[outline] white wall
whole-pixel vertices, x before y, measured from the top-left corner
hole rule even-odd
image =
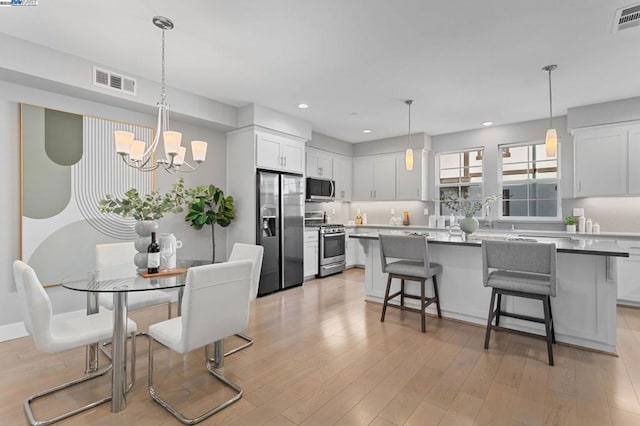
[[[27,103],[70,112],[155,127],[155,117],[150,115],[10,83],[0,80],[0,146],[6,154],[4,164],[0,169],[0,183],[4,200],[4,208],[0,209],[0,233],[5,241],[0,247],[0,326],[21,321],[12,271],[12,262],[20,257],[20,103]],[[211,128],[172,120],[172,128],[183,132],[186,140],[197,139],[209,141],[207,160],[195,173],[185,175],[186,185],[207,184],[211,183],[226,189],[225,173],[226,143],[224,134]],[[160,226],[163,231],[174,233],[185,243],[180,256],[184,258],[191,257],[208,259],[210,255],[210,230],[195,231],[191,229],[181,216],[170,215],[161,220]],[[58,287],[47,289],[51,297],[55,313],[67,312],[84,308],[84,295]],[[158,170],[157,186],[163,190],[167,190],[178,177]],[[225,259],[226,231],[217,228],[217,258]]]

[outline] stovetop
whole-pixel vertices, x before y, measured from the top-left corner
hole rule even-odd
[[[305,223],[305,226],[307,227],[311,227],[330,228],[344,228],[344,224],[333,224],[319,223]]]

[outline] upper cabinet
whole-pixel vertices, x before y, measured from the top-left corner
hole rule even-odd
[[[303,174],[304,170],[305,147],[303,142],[296,139],[259,132],[256,135],[256,163],[257,167],[266,169],[284,171]]]
[[[395,200],[396,196],[396,159],[394,155],[386,156],[374,156],[357,158],[353,160],[353,175],[354,179],[353,188],[353,199],[357,201],[376,201]]]
[[[324,179],[333,179],[335,183],[335,201],[351,201],[352,197],[352,184],[353,168],[351,158],[346,157],[313,148],[306,148],[306,176],[309,177]]]
[[[306,153],[306,176],[309,177],[330,179],[334,178],[333,163],[333,158],[329,153],[311,148],[307,148]]]
[[[427,200],[426,185],[426,166],[427,162],[425,158],[427,152],[419,150],[414,150],[414,163],[412,171],[407,171],[405,164],[405,154],[396,155],[396,200]]]
[[[335,182],[335,199],[341,201],[352,201],[353,174],[353,160],[347,157],[335,156],[333,159],[333,175]]]
[[[613,125],[594,128],[578,129],[574,131],[574,193],[576,197],[640,194],[640,173],[635,166],[640,158],[640,125]]]
[[[414,166],[412,171],[406,171],[404,153],[355,158],[353,162],[353,201],[413,200],[426,200],[426,152],[421,150],[414,150]]]
[[[630,127],[628,134],[628,177],[629,175],[628,184],[628,192],[632,195],[640,195],[640,167],[637,166],[640,164],[640,125]]]

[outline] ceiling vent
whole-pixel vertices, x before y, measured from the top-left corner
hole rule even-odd
[[[628,6],[617,10],[615,16],[613,28],[613,33],[632,28],[640,26],[640,4],[636,4],[634,5]]]
[[[137,95],[136,86],[136,80],[132,78],[124,76],[118,73],[117,73],[93,66],[93,82],[95,86],[106,88],[131,95]]]

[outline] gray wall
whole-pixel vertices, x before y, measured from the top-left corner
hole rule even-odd
[[[367,142],[358,143],[354,145],[354,157],[359,157],[371,155],[392,153],[399,152],[403,152],[407,149],[408,145],[407,135]],[[423,133],[411,134],[411,147],[414,149],[423,149],[432,150],[432,137]]]
[[[0,326],[21,321],[12,271],[12,262],[20,257],[20,103],[27,103],[70,112],[95,116],[118,121],[131,122],[154,127],[156,121],[154,116],[14,84],[0,80],[0,145],[6,153],[6,160],[0,170],[0,182],[6,206],[0,210],[0,232],[3,236],[4,242],[0,247]],[[195,173],[185,175],[186,184],[191,185],[212,183],[226,189],[225,172],[226,145],[224,134],[214,129],[172,120],[172,128],[183,132],[185,140],[197,139],[209,141],[207,160]],[[160,228],[166,232],[173,232],[185,244],[179,256],[186,257],[206,258],[210,257],[210,232],[192,230],[183,220],[182,216],[168,215],[160,221]],[[54,287],[47,290],[52,299],[54,313],[66,312],[84,308],[84,295],[58,287]],[[158,170],[156,186],[165,191],[179,177]],[[217,250],[219,258],[225,259],[226,232],[220,228],[217,232]]]
[[[350,143],[319,133],[313,131],[311,140],[307,141],[306,146],[315,148],[334,153],[349,157],[354,157],[354,145]]]
[[[634,97],[625,99],[571,108],[568,109],[567,129],[571,130],[583,127],[614,123],[637,120],[640,120],[640,97]]]

